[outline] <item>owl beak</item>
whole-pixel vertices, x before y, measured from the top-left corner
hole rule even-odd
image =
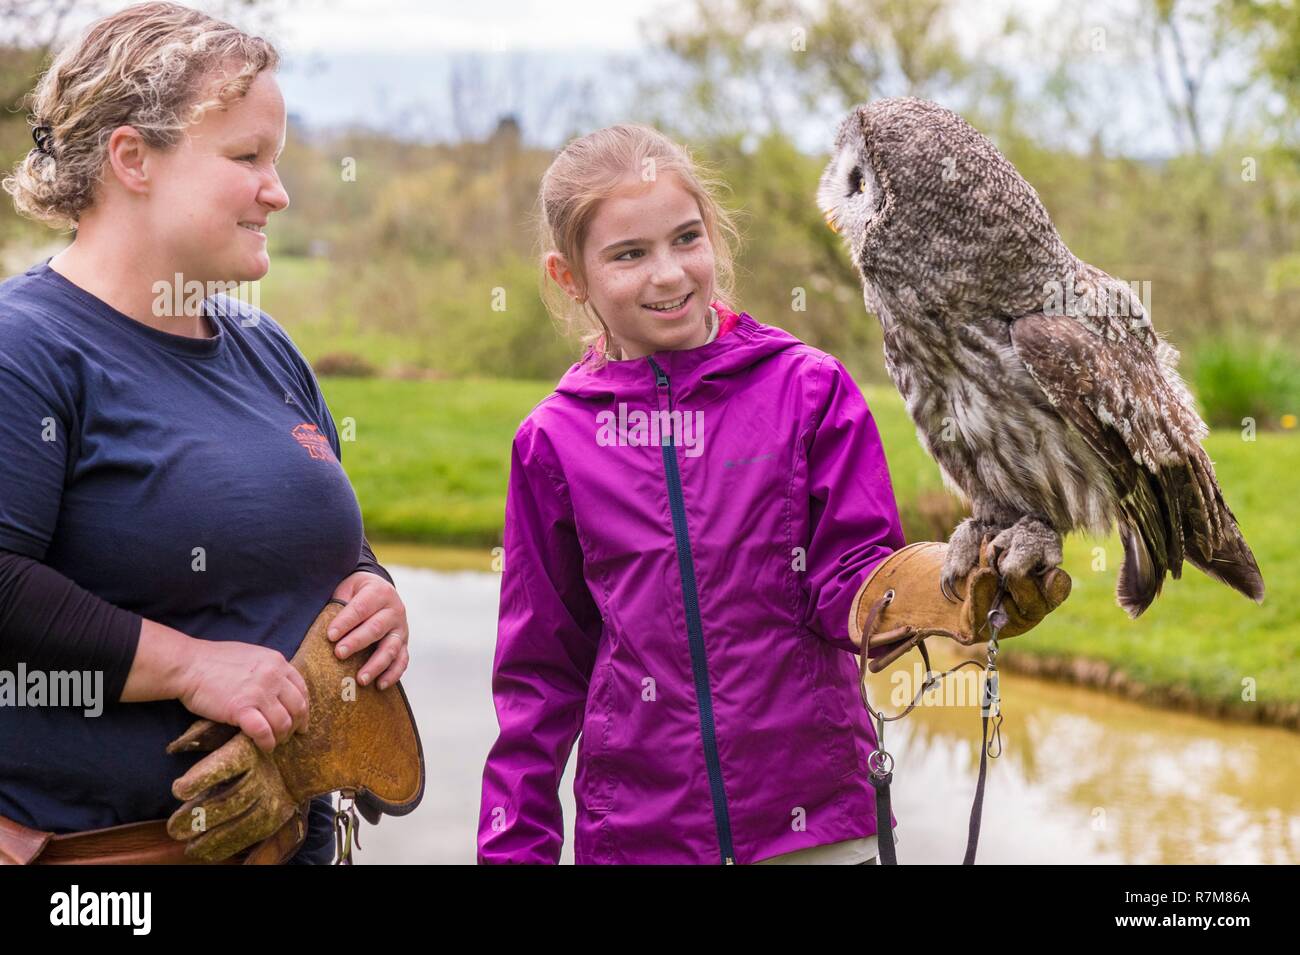
[[[834,212],[833,211],[825,213],[825,220],[827,225],[833,233],[838,235],[840,231],[836,223]]]

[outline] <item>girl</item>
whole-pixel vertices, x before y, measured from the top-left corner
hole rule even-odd
[[[56,707],[5,708],[0,721],[0,818],[45,832],[75,833],[165,817],[177,807],[169,787],[196,759],[164,753],[197,715],[237,726],[268,751],[307,723],[306,686],[288,661],[328,597],[349,601],[336,620],[340,658],[379,643],[358,679],[390,687],[407,667],[407,621],[402,601],[365,541],[358,503],[338,460],[339,438],[312,371],[283,330],[259,310],[191,290],[258,280],[269,268],[264,226],[290,202],[274,168],[285,138],[285,106],[273,76],[278,57],[269,43],[180,5],[151,2],[100,20],[56,59],[33,94],[35,147],[3,185],[26,216],[75,230],[72,243],[53,258],[0,285],[0,571],[0,668],[100,673],[103,713]],[[314,803],[305,842],[294,861],[328,861],[334,852],[328,798]],[[173,861],[180,844],[164,838],[143,853]]]
[[[879,434],[863,397],[839,360],[730,308],[733,226],[686,152],[647,126],[619,125],[583,137],[562,150],[542,180],[540,200],[546,286],[554,310],[568,319],[567,300],[581,305],[591,348],[523,422],[514,441],[506,511],[504,567],[493,688],[500,732],[484,769],[478,852],[480,862],[558,862],[564,829],[556,789],[578,731],[575,856],[577,863],[747,863],[759,861],[871,862],[876,854],[874,793],[862,768],[876,737],[858,698],[856,644],[849,634],[849,611],[866,578],[905,544]]]

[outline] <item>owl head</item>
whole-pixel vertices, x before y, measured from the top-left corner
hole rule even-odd
[[[1061,240],[1035,191],[992,143],[957,114],[935,103],[912,98],[889,98],[858,106],[840,123],[829,162],[820,179],[816,201],[830,226],[844,237],[871,297],[873,291],[885,296],[903,288],[925,308],[952,308],[956,303],[1026,311],[1042,303],[1044,281],[1064,281],[1072,274],[1075,260]]]

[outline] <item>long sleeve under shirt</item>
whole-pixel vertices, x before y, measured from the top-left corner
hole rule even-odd
[[[103,701],[119,700],[134,660],[142,625],[142,616],[115,606],[89,592],[59,572],[32,558],[0,549],[0,673],[15,673],[20,663],[30,672],[97,671],[103,673]],[[367,541],[363,540],[361,557],[354,572],[366,571],[393,582],[386,569],[379,564]]]
[[[164,747],[195,719],[177,700],[118,704],[143,616],[202,639],[239,641],[271,647],[291,659],[308,627],[341,580],[360,568],[385,575],[365,546],[359,505],[341,466],[338,433],[311,371],[286,334],[264,313],[220,299],[207,310],[215,335],[201,340],[157,331],[115,310],[42,264],[0,286],[0,669],[89,669],[103,672],[102,711],[92,717],[85,706],[0,705],[0,814],[26,825],[58,832],[90,829],[167,816],[176,806],[169,787],[198,757],[166,756]]]

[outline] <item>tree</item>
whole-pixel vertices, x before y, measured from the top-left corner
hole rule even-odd
[[[656,61],[654,77],[645,83],[641,99],[660,104],[656,121],[703,139],[740,134],[758,138],[774,133],[792,135],[791,120],[828,125],[854,105],[876,96],[911,95],[935,97],[956,87],[972,69],[957,47],[949,0],[695,0],[691,20],[679,23],[657,19],[644,25],[648,39],[680,64],[684,70],[666,70]],[[664,75],[686,75],[684,89],[664,84]]]

